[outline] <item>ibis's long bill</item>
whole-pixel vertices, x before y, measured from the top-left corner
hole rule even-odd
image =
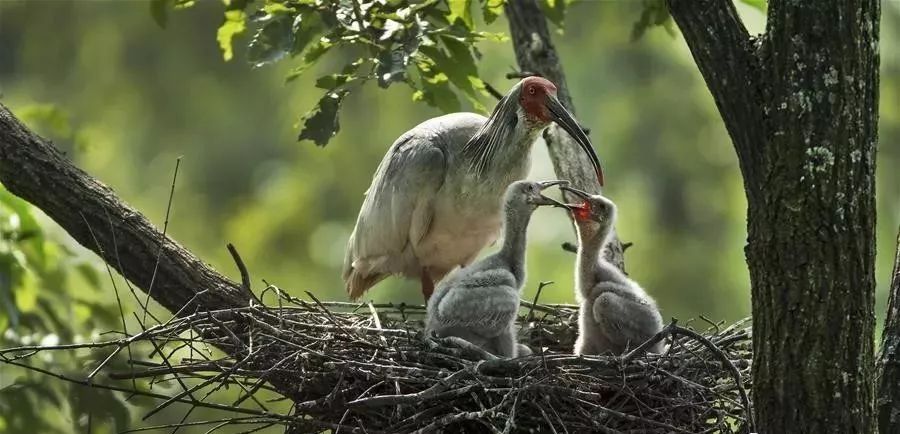
[[[570,134],[573,139],[579,144],[582,149],[589,157],[592,165],[596,173],[600,186],[604,186],[604,177],[599,159],[594,150],[590,140],[571,114],[560,102],[557,97],[548,94],[546,105],[552,119],[554,121]]]
[[[547,205],[559,207],[569,209],[569,206],[556,200],[546,196],[543,194],[539,194],[539,201],[533,202],[537,205]],[[539,182],[540,187],[541,191],[556,185],[560,186],[560,188],[569,184],[569,182],[565,180],[553,180],[551,181],[547,181]]]

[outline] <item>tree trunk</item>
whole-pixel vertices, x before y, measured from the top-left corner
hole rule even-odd
[[[883,434],[900,432],[900,232],[898,232],[894,265],[890,283],[890,289],[888,306],[879,359],[878,374],[877,406],[879,431]]]
[[[752,287],[755,407],[759,432],[871,433],[874,429],[873,384],[875,211],[874,180],[878,109],[878,44],[880,9],[878,0],[815,2],[770,0],[766,35],[752,39],[741,23],[731,0],[667,0],[670,11],[681,30],[714,98],[737,151],[748,201],[748,241],[746,252]]]
[[[504,6],[509,25],[512,42],[520,70],[541,75],[557,85],[559,101],[574,115],[575,110],[558,55],[552,41],[546,18],[536,0],[509,0]],[[567,132],[553,124],[544,136],[555,173],[559,179],[569,180],[575,187],[591,192],[599,192],[601,188],[588,158]],[[622,246],[617,237],[608,245],[605,253],[606,259],[624,271],[624,259]]]

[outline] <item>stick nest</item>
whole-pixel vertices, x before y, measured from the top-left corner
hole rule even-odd
[[[151,396],[161,402],[151,414],[175,402],[226,411],[220,425],[285,426],[289,432],[424,433],[428,432],[651,433],[748,432],[749,332],[745,322],[724,329],[713,323],[701,334],[671,323],[658,337],[670,340],[669,350],[661,355],[644,354],[639,350],[623,356],[576,356],[571,353],[577,332],[577,307],[569,305],[535,305],[523,301],[520,340],[536,351],[531,357],[501,360],[459,340],[422,337],[423,306],[328,303],[301,300],[280,294],[279,307],[257,305],[224,311],[199,312],[150,327],[138,334],[118,340],[82,345],[96,351],[124,354],[122,348],[142,342],[154,348],[147,360],[130,360],[130,369],[114,371],[104,362],[85,379],[57,376],[66,380]],[[290,412],[272,412],[256,396],[261,389],[275,390],[295,402]],[[50,347],[0,350],[0,361],[28,367],[22,360]],[[168,395],[129,387],[135,378],[181,385]],[[241,398],[230,404],[216,404],[215,394],[226,386],[239,388]],[[217,355],[201,348],[211,343],[231,356]]]

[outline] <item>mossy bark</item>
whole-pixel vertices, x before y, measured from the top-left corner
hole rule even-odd
[[[891,433],[900,432],[900,233],[898,233],[894,265],[890,283],[890,290],[887,313],[882,338],[881,349],[879,357],[876,409],[878,414],[878,425],[881,433]]]
[[[748,201],[748,241],[745,249],[752,286],[754,361],[754,401],[759,433],[870,433],[874,431],[874,369],[875,155],[877,139],[879,68],[878,46],[880,7],[878,0],[815,2],[770,0],[766,34],[752,38],[741,23],[731,0],[667,0],[669,9],[680,28],[719,109],[737,151]]]

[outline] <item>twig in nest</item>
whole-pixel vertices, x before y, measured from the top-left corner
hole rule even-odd
[[[141,323],[146,323],[147,312],[149,311],[149,303],[157,274],[164,246],[167,240],[167,232],[176,181],[182,157],[180,156],[176,159],[176,163],[174,171],[168,199],[164,223],[162,232],[160,236],[159,246],[153,272],[151,276],[151,280],[147,290],[146,298],[143,304],[144,308],[144,314]]]
[[[344,332],[347,336],[353,338],[359,337],[349,332],[349,331],[340,324],[328,308],[324,306],[320,300],[310,291],[306,291],[306,293],[328,317],[334,325]]]
[[[649,339],[628,353],[622,356],[622,361],[624,364],[628,364],[636,358],[646,353],[649,348],[673,334],[677,327],[677,319],[673,319],[669,324]]]
[[[227,248],[240,273],[242,289],[252,296],[255,301],[261,305],[262,305],[261,299],[254,294],[251,289],[251,279],[248,270],[246,266],[234,245],[231,243],[227,243]]]
[[[529,309],[529,311],[526,317],[526,321],[532,321],[534,318],[534,308],[538,303],[538,301],[544,287],[555,283],[552,281],[540,281],[539,285],[534,298]]]
[[[746,390],[743,385],[742,378],[739,370],[725,353],[707,338],[692,330],[674,325],[674,334],[687,336],[699,342],[720,359],[731,372],[734,377],[742,402],[745,408],[747,420],[751,432],[755,432],[755,423],[750,401],[749,397]]]
[[[249,274],[247,269],[241,257],[232,243],[228,243],[227,248],[233,259],[240,273],[242,285],[243,289],[249,292],[251,287],[251,282]]]

